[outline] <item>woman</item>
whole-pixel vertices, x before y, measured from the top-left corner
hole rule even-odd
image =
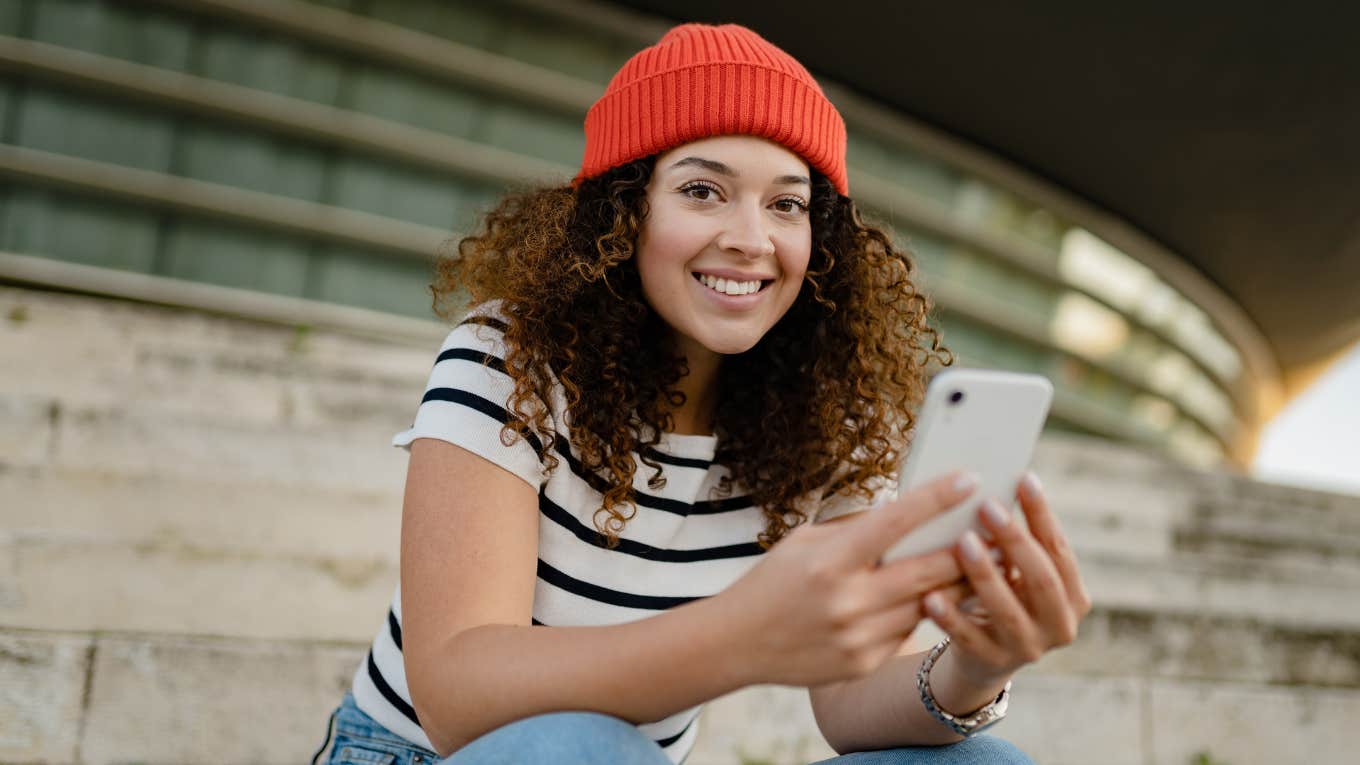
[[[864,224],[847,194],[844,123],[804,67],[745,27],[686,24],[627,62],[586,117],[586,157],[572,185],[510,194],[438,269],[434,290],[441,315],[460,315],[467,295],[472,309],[444,343],[413,425],[393,442],[411,450],[402,526],[401,583],[386,620],[338,712],[331,763],[680,762],[693,745],[699,708],[709,699],[757,682],[808,687],[823,736],[850,762],[1028,761],[1001,740],[971,733],[1004,713],[1009,678],[1019,667],[1072,640],[1089,603],[1071,554],[1032,477],[1018,494],[1029,531],[993,501],[981,515],[998,551],[990,555],[974,533],[953,549],[879,566],[877,560],[893,541],[970,493],[970,476],[956,475],[896,498],[891,489],[929,364],[950,360],[926,322],[928,303],[913,284],[910,260],[881,229]],[[927,614],[951,637],[928,654],[903,652],[904,640]],[[956,604],[972,593],[990,618],[966,618]]]

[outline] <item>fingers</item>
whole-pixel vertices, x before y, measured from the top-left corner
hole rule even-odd
[[[894,561],[884,565],[869,575],[872,582],[873,594],[865,599],[868,609],[875,610],[910,599],[917,599],[927,592],[958,582],[963,577],[963,573],[951,549],[945,549],[923,555]]]
[[[1047,551],[1064,585],[1068,599],[1080,617],[1090,611],[1091,601],[1081,576],[1075,555],[1050,508],[1037,477],[1033,472],[1027,472],[1021,481],[1017,491],[1017,496],[1031,533],[1041,546]]]
[[[834,563],[846,568],[868,565],[878,560],[884,552],[906,534],[930,518],[952,507],[970,496],[977,486],[977,478],[971,474],[956,472],[934,480],[864,514],[864,519],[843,526],[843,532],[828,551]]]
[[[990,667],[1000,672],[1007,666],[1007,653],[989,633],[987,627],[976,623],[960,610],[957,602],[944,597],[939,593],[930,593],[922,601],[926,614],[946,633],[950,636],[951,641]]]
[[[1004,578],[1003,569],[991,560],[977,534],[971,530],[965,533],[957,547],[959,562],[975,592],[978,601],[989,618],[985,628],[974,622],[968,625],[975,629],[985,629],[984,633],[992,643],[1003,647],[1004,655],[1010,657],[1012,665],[1033,661],[1043,654],[1047,642],[1039,626]]]
[[[1076,618],[1064,584],[1048,553],[1012,515],[1009,511],[994,500],[987,500],[979,514],[984,526],[991,534],[995,543],[1002,551],[1006,564],[999,573],[993,567],[991,573],[998,573],[1004,578],[1003,583],[1010,592],[1017,590],[1009,584],[1016,579],[1023,583],[1020,587],[1021,598],[1030,618],[1043,636],[1043,647],[1056,643],[1067,644],[1075,636]],[[1017,577],[1011,577],[1011,569],[1019,573]]]
[[[893,639],[905,640],[926,615],[920,598],[912,598],[865,618],[857,625],[856,630],[866,641],[881,641]],[[971,593],[971,589],[965,584],[957,583],[937,590],[933,593],[949,604],[956,604]]]

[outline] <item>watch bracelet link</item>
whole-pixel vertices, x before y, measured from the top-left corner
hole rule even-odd
[[[922,703],[927,711],[939,721],[961,736],[968,737],[998,722],[1005,717],[1012,683],[1008,681],[996,698],[969,716],[956,716],[942,709],[935,699],[929,683],[930,672],[936,662],[950,644],[950,638],[946,636],[933,647],[922,662],[917,671],[916,680]]]

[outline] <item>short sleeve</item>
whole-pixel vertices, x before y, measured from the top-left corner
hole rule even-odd
[[[542,442],[537,436],[517,437],[507,446],[502,440],[502,427],[513,416],[506,407],[514,388],[513,379],[505,372],[504,322],[493,312],[484,309],[471,315],[448,334],[435,361],[412,426],[393,437],[391,445],[409,450],[411,443],[417,438],[433,438],[460,446],[515,474],[537,490],[543,483]]]

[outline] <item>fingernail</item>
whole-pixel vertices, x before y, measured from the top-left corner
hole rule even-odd
[[[942,615],[944,611],[943,600],[942,596],[937,593],[932,592],[925,597],[924,604],[927,612],[933,616],[938,616]]]
[[[975,473],[969,472],[965,472],[958,475],[955,480],[953,486],[956,492],[963,494],[971,493],[976,489],[979,483],[979,478]]]
[[[980,561],[986,553],[984,548],[979,538],[975,532],[969,530],[964,533],[961,539],[960,545],[963,553],[966,558],[972,561]]]
[[[992,524],[998,527],[1003,527],[1007,525],[1010,519],[1010,513],[994,500],[989,500],[983,504],[982,510]]]
[[[1026,471],[1022,477],[1022,481],[1028,493],[1032,495],[1040,493],[1042,489],[1040,482],[1036,474],[1031,471]]]

